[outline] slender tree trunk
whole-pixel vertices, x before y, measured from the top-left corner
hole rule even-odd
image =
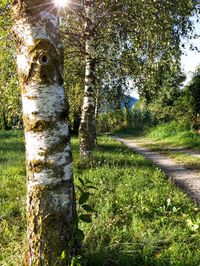
[[[1,116],[1,130],[6,130],[7,129],[7,125],[6,120],[5,113],[2,109],[1,113],[0,118]]]
[[[98,115],[99,109],[99,102],[100,90],[98,87],[96,90],[95,106],[95,120],[96,120]]]
[[[72,160],[71,151],[69,143],[68,124],[66,119],[67,115],[63,84],[63,51],[60,39],[57,12],[50,0],[14,0],[12,13],[14,23],[13,28],[17,52],[17,56],[18,72],[20,80],[23,108],[23,116],[25,132],[27,171],[27,212],[28,234],[28,248],[26,265],[32,266],[61,265],[66,265],[67,261],[61,260],[61,254],[65,249],[69,255],[72,249],[69,243],[72,236],[75,211],[75,200],[72,171]]]
[[[95,109],[95,52],[95,36],[94,13],[94,0],[86,0],[85,3],[86,22],[85,23],[85,50],[86,54],[85,59],[85,82],[84,95],[82,109],[81,119],[79,128],[80,148],[80,157],[86,157],[90,156],[95,145],[96,141],[96,132]]]

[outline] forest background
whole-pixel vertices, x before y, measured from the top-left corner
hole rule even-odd
[[[147,118],[147,124],[154,125],[158,123],[167,122],[174,119],[188,121],[196,130],[199,126],[197,105],[193,107],[198,99],[191,85],[198,76],[198,67],[193,74],[193,78],[189,84],[183,88],[184,81],[186,77],[181,67],[181,54],[187,52],[189,45],[191,50],[199,50],[192,38],[198,40],[198,32],[195,32],[195,25],[198,25],[198,4],[194,10],[190,2],[184,10],[184,3],[178,4],[173,20],[166,17],[154,21],[156,5],[150,6],[151,13],[145,14],[145,2],[137,6],[139,13],[138,20],[128,24],[119,15],[120,5],[104,3],[97,11],[95,35],[96,65],[95,72],[95,91],[97,127],[100,132],[127,127],[131,127],[146,124],[137,120],[150,115],[151,119]],[[69,121],[72,130],[77,131],[79,126],[84,88],[84,48],[85,42],[84,31],[73,12],[66,8],[64,12],[61,11],[61,23],[63,30],[63,41],[65,48],[65,85],[70,111]],[[15,55],[11,31],[11,23],[9,15],[9,2],[3,1],[1,5],[1,70],[0,124],[2,129],[22,128],[22,116],[20,94],[15,67]],[[129,80],[138,91],[140,98],[139,103],[131,110],[121,108],[121,104],[124,100],[125,95],[130,92]],[[134,14],[130,4],[124,12]],[[159,39],[158,25],[163,33]],[[147,19],[151,26],[151,30],[147,30]],[[172,8],[167,2],[163,9]],[[168,19],[166,24],[164,29],[164,19]],[[135,38],[138,30],[140,38]],[[159,112],[161,105],[163,109],[162,113]],[[195,63],[198,60],[195,55]],[[124,121],[129,117],[130,121]],[[163,12],[162,7],[159,12]]]

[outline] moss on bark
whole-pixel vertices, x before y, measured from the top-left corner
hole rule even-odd
[[[73,249],[69,244],[73,234],[74,221],[75,215],[75,198],[71,168],[72,158],[69,146],[69,141],[68,128],[66,118],[67,116],[66,105],[64,101],[64,93],[62,73],[63,67],[63,54],[58,27],[57,10],[52,8],[53,2],[46,0],[35,0],[31,1],[21,0],[15,0],[13,4],[14,33],[18,56],[18,72],[21,82],[25,132],[27,156],[27,186],[28,190],[27,199],[28,247],[26,265],[30,266],[63,265],[67,266],[67,261],[62,261],[60,256],[65,249],[68,253],[67,260],[69,261]]]
[[[63,203],[63,196],[65,199],[65,195],[72,195],[73,185],[70,181],[57,185],[51,186],[36,186],[29,194],[29,206],[27,216],[29,227],[29,239],[31,240],[29,244],[30,252],[34,251],[32,265],[37,266],[42,265],[46,266],[47,265],[51,266],[58,265],[66,265],[66,261],[61,261],[61,255],[63,251],[69,249],[69,240],[72,236],[73,232],[73,223],[72,219],[73,215],[72,213],[68,213],[70,209],[68,205],[75,199],[71,198],[68,198],[68,201],[65,201],[65,206],[61,206],[60,202]]]

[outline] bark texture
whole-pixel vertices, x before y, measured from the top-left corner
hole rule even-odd
[[[69,141],[66,107],[63,84],[63,51],[60,39],[57,11],[50,0],[14,0],[12,12],[14,22],[13,29],[17,51],[17,59],[18,71],[21,87],[26,147],[27,173],[27,212],[28,234],[28,248],[26,265],[42,266],[51,265],[67,265],[66,260],[61,260],[61,253],[65,250],[70,254],[72,248],[69,243],[73,233],[73,223],[75,215],[75,199],[73,183],[72,166],[72,159]]]
[[[85,59],[85,82],[84,95],[82,109],[81,119],[79,128],[80,148],[80,157],[86,157],[90,156],[94,147],[96,143],[96,130],[95,107],[95,50],[95,35],[94,12],[94,0],[86,0],[85,3],[85,50],[86,54]]]

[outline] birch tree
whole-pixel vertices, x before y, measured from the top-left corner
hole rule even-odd
[[[102,99],[107,99],[108,92],[107,88],[110,88],[112,95],[116,95],[116,91],[115,80],[118,84],[131,78],[139,90],[140,94],[151,97],[155,86],[153,77],[156,75],[161,64],[167,68],[169,64],[173,65],[174,61],[178,61],[181,55],[180,46],[181,37],[187,36],[191,33],[192,25],[189,18],[195,9],[196,1],[188,1],[184,0],[180,2],[167,0],[165,1],[143,1],[137,0],[133,1],[127,0],[122,1],[110,0],[84,0],[86,1],[79,1],[83,4],[78,13],[76,9],[68,9],[67,25],[70,25],[64,33],[66,42],[66,47],[70,55],[73,52],[79,53],[79,59],[77,69],[80,69],[80,61],[85,60],[86,71],[84,97],[82,109],[81,122],[79,131],[81,147],[81,155],[86,156],[92,152],[95,136],[95,99],[97,94]],[[123,97],[125,86],[117,86],[121,88],[120,93]],[[71,6],[75,6],[73,1]]]
[[[76,52],[79,56],[79,62],[77,68],[80,68],[80,61],[84,60],[85,73],[84,84],[84,96],[83,96],[81,116],[79,128],[80,150],[80,156],[83,158],[90,156],[94,147],[96,146],[96,114],[97,108],[96,104],[98,101],[99,89],[96,83],[97,74],[96,70],[96,66],[98,62],[97,48],[100,43],[98,39],[102,37],[99,33],[99,28],[108,24],[108,16],[114,12],[112,9],[115,5],[112,1],[107,3],[103,1],[87,0],[83,1],[78,1],[78,3],[71,3],[70,9],[68,10],[69,14],[66,24],[71,25],[67,30],[63,26],[63,35],[66,45],[68,48],[69,54]],[[103,21],[106,23],[101,23]]]
[[[25,133],[27,169],[27,198],[28,248],[26,265],[66,265],[67,261],[61,260],[61,254],[65,249],[70,256],[72,249],[69,244],[73,231],[73,222],[75,215],[75,201],[72,170],[72,159],[69,138],[66,107],[63,84],[63,50],[60,39],[58,15],[58,11],[50,0],[14,0],[12,5],[13,28],[14,36],[17,52],[17,59],[18,73],[21,86],[21,90],[23,110],[23,117]]]
[[[94,12],[94,0],[86,0],[84,5],[85,11],[85,78],[84,95],[82,107],[82,111],[80,124],[79,128],[80,148],[80,157],[87,157],[91,154],[93,149],[95,145],[96,133],[95,110],[95,35]]]

